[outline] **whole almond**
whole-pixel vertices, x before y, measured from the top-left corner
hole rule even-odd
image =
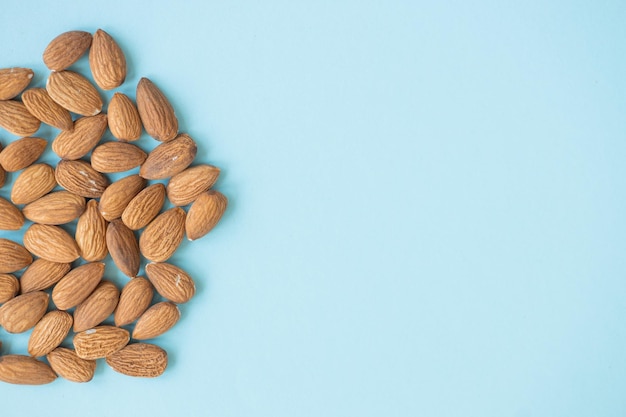
[[[71,161],[63,160],[58,163],[55,172],[55,176],[57,183],[67,190],[84,197],[91,198],[96,198],[100,197],[109,184],[108,179],[102,174],[93,169],[88,162],[81,160]]]
[[[0,197],[0,230],[19,230],[24,224],[24,216],[20,210],[14,205],[10,202]]]
[[[8,239],[0,238],[0,273],[12,273],[22,269],[31,264],[33,260],[31,255],[28,250],[19,244]]]
[[[152,284],[146,279],[141,277],[131,278],[121,291],[120,299],[114,314],[115,326],[121,326],[126,325],[131,323],[141,316],[151,303],[154,293]]]
[[[186,213],[179,206],[166,211],[155,218],[145,229],[141,235],[139,241],[140,250],[144,257],[154,262],[163,262],[170,258],[183,240],[185,229],[185,221]]]
[[[16,178],[11,191],[11,201],[15,204],[27,204],[32,202],[47,194],[57,185],[54,173],[54,169],[50,166],[46,164],[35,164],[28,167]]]
[[[158,214],[163,206],[165,199],[165,189],[164,185],[160,183],[156,183],[147,187],[135,196],[128,204],[121,216],[122,220],[126,226],[133,230],[137,230],[142,228],[149,224]]]
[[[59,281],[70,271],[71,267],[69,263],[57,263],[40,258],[37,259],[25,270],[20,279],[20,287],[22,293],[26,293],[34,291],[44,290],[50,288]]]
[[[166,351],[156,345],[144,343],[135,343],[129,345],[118,351],[106,357],[106,361],[109,366],[116,371],[122,374],[135,377],[145,377],[150,378],[160,376],[165,370],[167,366],[168,360]]]
[[[93,151],[91,157],[91,163],[93,168],[102,173],[110,173],[123,172],[138,167],[145,161],[147,154],[140,148],[133,144],[122,142],[107,142],[96,147]]]
[[[57,191],[46,195],[26,205],[23,209],[23,213],[26,218],[36,223],[51,225],[59,225],[68,223],[79,217],[85,211],[85,199],[68,191]]]
[[[100,326],[78,333],[74,337],[73,342],[76,353],[80,358],[93,360],[106,357],[121,349],[128,344],[130,339],[129,332],[124,329],[112,326]]]
[[[40,128],[40,120],[31,114],[23,103],[13,100],[6,100],[4,101],[0,101],[0,127],[17,136],[29,136],[35,133]]]
[[[75,237],[77,244],[80,249],[82,258],[90,262],[103,260],[108,253],[106,242],[106,233],[107,223],[98,210],[98,202],[95,200],[90,200],[87,204],[86,210],[80,217],[77,223]]]
[[[45,65],[50,69],[54,71],[60,71],[65,69],[70,66],[80,58],[87,50],[91,44],[92,40],[92,34],[82,31],[69,31],[59,35],[50,42],[43,53],[43,60]]]
[[[52,299],[54,303],[59,310],[67,310],[83,302],[99,284],[103,276],[106,264],[98,262],[94,262],[79,266],[69,271],[55,286],[52,292]]]
[[[0,381],[12,384],[29,385],[41,385],[53,382],[57,377],[54,371],[46,364],[30,356],[20,355],[5,355],[0,357]]]
[[[172,177],[167,186],[167,195],[169,200],[176,206],[185,206],[191,203],[201,194],[213,186],[219,175],[220,171],[217,167],[210,165],[200,165],[188,168]]]
[[[44,315],[41,319],[35,326],[31,334],[28,344],[28,351],[31,356],[45,356],[59,346],[71,330],[73,320],[72,315],[64,311],[54,310]]]
[[[74,129],[71,131],[63,131],[52,141],[52,149],[60,158],[68,160],[75,160],[81,158],[92,150],[98,143],[102,137],[107,127],[107,118],[106,114],[100,114],[93,116],[81,117],[74,122]]]
[[[197,146],[191,137],[186,134],[180,134],[174,140],[161,144],[155,148],[149,153],[147,158],[140,168],[140,175],[147,179],[162,179],[170,177],[182,171],[189,166],[195,157],[197,152]]]
[[[22,101],[30,113],[40,121],[64,131],[72,130],[74,126],[72,118],[68,110],[62,107],[51,98],[46,90],[42,88],[32,88],[25,91],[22,95]]]
[[[103,104],[102,100],[96,88],[83,76],[75,72],[64,70],[62,71],[52,72],[47,80],[46,89],[51,98],[65,109],[83,116],[93,116],[101,112]]]
[[[105,189],[100,199],[99,208],[101,214],[107,221],[111,221],[120,217],[130,201],[144,188],[146,181],[138,175],[131,175],[114,182]]]
[[[0,163],[7,172],[14,172],[26,168],[35,162],[41,155],[44,151],[47,145],[47,141],[45,139],[34,137],[25,137],[12,142],[3,149],[0,153]]]
[[[80,332],[89,329],[98,325],[113,313],[118,303],[120,293],[115,284],[108,281],[102,281],[89,297],[77,306],[74,315],[74,332]]]
[[[23,239],[25,247],[34,255],[53,262],[64,263],[70,263],[77,259],[80,255],[78,247],[74,239],[64,230],[57,226],[50,225],[32,224],[26,231]]]
[[[99,87],[105,90],[110,90],[119,86],[124,82],[126,75],[126,62],[125,57],[121,49],[111,36],[105,31],[98,29],[93,36],[93,39],[89,55],[89,62],[94,80]]]
[[[19,282],[16,277],[10,274],[0,274],[0,304],[4,303],[15,297],[19,290]]]
[[[28,68],[13,67],[11,68],[4,68],[0,69],[0,100],[9,100],[14,98],[18,95],[28,86],[32,79],[34,74],[32,70]]]
[[[4,303],[0,308],[0,324],[8,333],[21,333],[30,329],[42,318],[46,311],[48,305],[49,297],[47,293],[40,291],[19,295]]]
[[[123,273],[131,278],[137,276],[140,264],[140,255],[138,243],[133,231],[126,227],[120,219],[115,219],[107,226],[106,238],[107,246],[110,254],[115,264]]]
[[[60,376],[70,381],[80,383],[88,382],[92,380],[96,369],[96,360],[87,360],[79,358],[74,350],[62,347],[59,347],[48,353],[46,357],[52,369]]]
[[[149,263],[146,267],[146,274],[158,293],[165,298],[175,303],[180,304],[185,303],[191,299],[195,293],[195,284],[189,275],[185,271],[178,267],[167,263]]]
[[[213,190],[209,190],[199,196],[191,206],[187,214],[185,226],[187,237],[190,241],[200,238],[209,233],[220,220],[227,207],[228,201],[226,197],[221,193]]]
[[[154,338],[159,336],[166,332],[176,324],[180,318],[180,311],[174,303],[168,302],[160,302],[149,308],[138,320],[133,331],[132,336],[134,339],[143,340]]]
[[[122,141],[132,141],[137,140],[141,136],[142,126],[141,120],[137,108],[130,98],[124,94],[118,92],[113,95],[108,106],[108,110],[109,128],[114,137]]]
[[[156,87],[152,81],[145,77],[141,78],[137,86],[136,96],[138,111],[143,125],[147,133],[154,138],[160,141],[166,141],[174,139],[178,132],[178,121],[172,106],[161,90]]]

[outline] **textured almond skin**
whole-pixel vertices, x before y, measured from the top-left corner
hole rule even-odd
[[[76,120],[72,131],[63,131],[52,141],[52,149],[60,158],[70,160],[75,160],[84,156],[92,150],[98,143],[102,137],[107,127],[107,118],[106,114],[99,114],[94,116],[82,117]]]
[[[81,253],[82,258],[89,262],[100,261],[104,259],[108,253],[106,242],[106,233],[107,223],[98,210],[98,202],[95,200],[90,200],[87,204],[86,210],[80,217],[77,223],[75,237],[77,243]]]
[[[0,273],[12,273],[24,268],[32,263],[32,257],[28,250],[19,244],[8,239],[0,238]]]
[[[179,246],[183,239],[185,231],[185,221],[186,213],[179,206],[166,211],[155,218],[145,229],[141,235],[139,241],[140,250],[144,257],[154,262],[163,262],[170,258]]]
[[[107,187],[100,198],[99,209],[101,214],[107,221],[111,221],[120,217],[130,201],[144,188],[146,181],[138,175],[131,175],[118,180]]]
[[[30,329],[42,318],[46,311],[48,305],[49,297],[47,293],[40,291],[23,294],[15,297],[3,304],[0,308],[0,323],[6,332],[13,333],[21,333]]]
[[[0,187],[4,186],[4,185],[6,181],[6,173],[4,169],[0,164]],[[1,151],[1,146],[0,149]]]
[[[140,317],[149,306],[152,300],[154,293],[152,284],[146,279],[141,277],[137,277],[130,280],[124,287],[121,292],[120,299],[115,312],[114,319],[116,326],[122,326],[131,323]]]
[[[146,267],[146,274],[158,293],[165,298],[175,303],[180,304],[185,303],[191,299],[195,293],[195,284],[189,275],[185,271],[178,267],[167,263],[149,263]]]
[[[158,214],[163,206],[165,199],[165,189],[164,185],[160,183],[156,183],[147,187],[134,197],[128,204],[121,216],[123,223],[132,230],[138,230],[148,225]]]
[[[69,263],[56,263],[40,258],[37,259],[25,270],[20,279],[20,287],[21,293],[25,293],[48,289],[59,281],[70,271],[71,267]]]
[[[40,121],[28,111],[23,103],[13,100],[7,100],[5,101],[0,101],[0,127],[17,136],[29,136],[37,132],[40,126]]]
[[[8,100],[12,99],[21,93],[30,83],[34,75],[33,71],[28,68],[12,67],[14,68],[4,68],[0,69],[0,100]]]
[[[98,262],[94,262],[79,266],[69,271],[55,286],[52,292],[52,299],[54,303],[59,310],[66,310],[75,306],[83,302],[99,284],[103,276],[106,264]]]
[[[32,88],[25,91],[21,97],[24,104],[30,113],[40,121],[64,131],[73,130],[74,124],[69,111],[61,106],[53,100],[45,89],[41,88]]]
[[[126,77],[126,61],[122,50],[111,36],[103,30],[98,29],[93,36],[93,39],[89,55],[89,62],[93,77],[97,85],[104,90],[110,90],[119,86],[123,83]]]
[[[19,230],[24,224],[24,216],[22,213],[17,207],[7,200],[0,198],[0,230]]]
[[[12,384],[27,385],[41,385],[53,382],[58,377],[48,365],[32,357],[23,355],[5,355],[0,357],[0,381]]]
[[[178,121],[172,106],[165,96],[152,81],[145,77],[141,78],[137,86],[136,96],[138,111],[143,125],[147,133],[154,138],[163,142],[174,139],[178,132]]]
[[[67,190],[84,197],[91,198],[99,198],[110,183],[107,178],[102,174],[93,169],[88,162],[81,160],[71,161],[63,160],[58,163],[55,172],[55,177],[58,184]]]
[[[74,350],[62,347],[59,347],[48,353],[46,357],[52,369],[60,376],[70,381],[80,383],[88,382],[92,380],[95,373],[96,365],[96,360],[87,360],[79,358]]]
[[[144,340],[154,338],[159,336],[166,332],[176,324],[180,318],[180,311],[174,303],[168,302],[160,302],[149,308],[138,320],[132,334],[133,339]]]
[[[47,80],[46,89],[51,98],[60,105],[71,112],[84,116],[93,116],[101,112],[103,104],[102,100],[96,88],[83,76],[73,71],[63,70],[65,71],[52,72]]]
[[[57,184],[54,173],[54,169],[50,166],[46,164],[35,164],[28,167],[16,178],[11,191],[11,201],[15,204],[27,204],[36,200],[50,192]]]
[[[0,154],[0,163],[6,172],[14,172],[26,168],[35,162],[41,155],[44,151],[47,145],[47,141],[45,139],[34,137],[25,137],[12,142],[4,148]]]
[[[10,300],[16,296],[19,290],[19,282],[16,277],[10,274],[0,274],[0,304],[4,303]]]
[[[220,220],[226,210],[228,203],[227,197],[218,191],[210,190],[199,196],[191,206],[187,214],[185,226],[187,237],[190,241],[198,239],[210,232]]]
[[[144,343],[133,343],[105,358],[109,366],[116,371],[125,375],[136,377],[143,377],[150,378],[160,376],[165,370],[167,366],[168,360],[166,351],[156,345]]]
[[[53,310],[44,315],[41,319],[35,326],[29,340],[28,347],[28,351],[31,356],[45,356],[59,346],[68,334],[72,325],[72,315],[66,312],[57,310]]]
[[[140,257],[139,246],[133,231],[126,227],[120,219],[115,219],[107,226],[106,239],[107,245],[110,254],[115,264],[123,273],[131,278],[137,276],[140,264]]]
[[[68,191],[57,191],[46,195],[23,207],[23,213],[26,218],[36,223],[51,225],[59,225],[68,223],[79,217],[85,211],[85,199]]]
[[[182,171],[189,166],[196,156],[197,150],[196,142],[187,134],[180,134],[173,140],[159,145],[150,152],[146,160],[142,165],[140,169],[140,175],[147,179],[162,179],[170,177]]]
[[[172,177],[167,186],[167,195],[169,200],[176,206],[185,206],[193,202],[198,196],[212,187],[218,179],[220,172],[219,168],[209,165],[200,165],[188,168]]]
[[[78,356],[83,359],[93,360],[106,357],[121,349],[128,344],[130,339],[129,332],[124,329],[112,326],[99,326],[76,334],[73,339],[74,347]]]
[[[107,142],[96,147],[93,151],[91,157],[91,163],[93,168],[102,173],[112,173],[128,171],[141,165],[147,157],[147,154],[140,148],[132,144],[123,142]]]
[[[142,126],[140,115],[135,105],[128,96],[118,92],[114,94],[108,106],[108,110],[109,128],[114,137],[121,141],[132,141],[137,140],[141,136]]]
[[[92,41],[92,34],[82,31],[69,31],[59,35],[48,44],[43,54],[43,60],[45,64],[50,70],[57,71],[63,70],[70,66],[80,58],[87,50],[90,46]]]
[[[64,230],[57,226],[50,225],[32,224],[26,231],[23,239],[25,247],[34,255],[53,262],[64,263],[69,263],[75,261],[80,255],[78,247],[74,239]]]
[[[74,332],[80,332],[89,329],[98,325],[104,321],[108,317],[112,314],[118,304],[120,292],[114,284],[108,281],[102,281],[89,297],[77,306],[74,315]]]

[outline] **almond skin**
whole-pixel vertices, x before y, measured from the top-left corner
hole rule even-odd
[[[27,205],[23,209],[24,216],[35,223],[51,225],[59,225],[68,223],[79,217],[85,211],[85,199],[68,191],[57,191],[46,195]]]
[[[146,181],[138,175],[130,175],[119,180],[111,184],[103,193],[100,199],[99,208],[101,214],[107,221],[111,221],[120,217],[130,201],[144,188]]]
[[[39,158],[44,151],[47,145],[47,141],[45,139],[34,137],[25,137],[12,142],[4,148],[0,154],[0,163],[6,172],[14,172],[25,168],[31,165]]]
[[[68,160],[75,160],[81,158],[92,150],[98,143],[102,137],[107,127],[107,116],[104,114],[99,114],[94,116],[82,117],[78,119],[74,122],[74,129],[71,131],[63,131],[52,141],[52,149],[60,158]]]
[[[4,303],[10,300],[16,296],[19,290],[19,282],[16,277],[10,274],[0,274],[0,304]]]
[[[152,300],[154,293],[152,284],[146,279],[141,277],[137,277],[130,280],[124,287],[121,292],[120,299],[115,312],[114,318],[116,327],[123,326],[131,323],[140,317],[149,306]]]
[[[50,192],[57,184],[54,173],[54,169],[50,166],[46,164],[35,164],[28,167],[16,178],[11,191],[11,201],[15,204],[27,204],[36,200]]]
[[[89,262],[100,261],[104,259],[108,253],[106,242],[106,233],[107,223],[98,210],[98,202],[95,200],[90,200],[87,204],[86,211],[80,216],[76,228],[75,239],[80,249],[82,258]]]
[[[25,270],[20,279],[21,292],[25,293],[47,289],[51,287],[59,281],[70,271],[71,267],[69,263],[57,263],[40,258],[37,259]]]
[[[126,61],[122,50],[110,35],[105,31],[98,29],[93,36],[93,39],[89,55],[89,62],[94,80],[99,87],[105,90],[110,90],[119,86],[123,83],[126,77]]]
[[[19,230],[24,224],[24,216],[20,210],[14,205],[10,202],[0,197],[0,230]]]
[[[158,293],[165,298],[175,303],[180,304],[185,303],[191,299],[195,293],[195,284],[189,275],[179,267],[166,263],[149,263],[146,267],[146,274]]]
[[[158,216],[149,224],[141,235],[139,241],[140,250],[144,257],[154,262],[163,262],[170,258],[183,240],[185,228],[185,219],[186,215],[185,211],[178,207],[166,211]]]
[[[51,352],[47,354],[46,358],[54,371],[60,376],[70,381],[80,383],[88,382],[92,380],[95,373],[96,365],[96,360],[87,360],[79,358],[74,350],[62,347],[58,347]]]
[[[69,263],[75,261],[80,256],[78,247],[74,239],[64,230],[57,226],[36,224],[32,224],[26,231],[23,239],[25,247],[34,255],[53,262],[64,263]]]
[[[52,299],[54,303],[59,310],[66,310],[75,306],[83,302],[99,284],[103,276],[105,268],[104,263],[95,262],[85,264],[77,267],[69,271],[55,286],[52,292]]]
[[[99,326],[76,334],[73,339],[74,347],[78,356],[83,359],[93,360],[106,357],[121,349],[128,344],[130,339],[129,332],[124,329],[112,326]]]
[[[0,323],[5,330],[10,333],[22,333],[30,329],[42,318],[46,311],[48,305],[49,297],[47,293],[40,291],[23,294],[15,297],[3,304],[0,308]]]
[[[197,150],[196,142],[187,134],[180,134],[173,140],[159,145],[150,152],[146,160],[142,165],[140,169],[140,175],[147,179],[162,179],[170,177],[182,171],[189,166],[196,156]]]
[[[57,71],[63,70],[75,63],[87,50],[90,46],[92,41],[92,34],[82,31],[69,31],[59,35],[50,42],[43,53],[43,59],[44,63],[50,70]]]
[[[187,214],[185,226],[187,237],[190,241],[198,239],[209,233],[220,220],[226,210],[228,202],[227,198],[220,192],[214,190],[210,190],[199,196],[191,206]]]
[[[93,168],[102,173],[112,173],[128,171],[141,165],[148,156],[141,148],[129,143],[119,142],[107,142],[96,147],[93,151],[91,157],[91,163]]]
[[[0,69],[0,100],[9,100],[14,98],[22,92],[30,83],[34,75],[33,71],[28,68],[12,67],[14,68],[4,68]]]
[[[40,126],[40,120],[31,114],[23,103],[13,100],[7,100],[5,101],[0,101],[0,127],[17,136],[29,136],[37,132]]]
[[[6,171],[2,167],[0,164],[0,187],[4,186],[5,182],[6,182]],[[1,151],[1,146],[0,149]]]
[[[22,101],[30,113],[40,121],[64,131],[70,131],[75,127],[71,116],[68,110],[62,107],[51,98],[46,90],[42,88],[33,88],[25,91],[22,95]]]
[[[0,273],[12,273],[20,270],[31,264],[33,260],[31,254],[26,248],[15,242],[4,238],[0,238]]]
[[[12,384],[27,385],[41,385],[53,382],[58,377],[48,365],[32,357],[23,355],[5,355],[0,357],[0,381]]]
[[[84,116],[93,116],[101,112],[103,104],[102,100],[96,88],[83,76],[75,72],[64,70],[65,71],[52,72],[47,80],[46,89],[51,98],[60,105],[71,112]]]
[[[138,243],[133,231],[126,227],[120,219],[116,219],[111,222],[107,228],[106,237],[107,246],[110,254],[115,264],[123,273],[131,278],[137,276],[140,264],[140,255]]]
[[[114,137],[121,141],[133,141],[140,138],[142,130],[142,123],[137,108],[128,96],[118,92],[114,94],[108,106],[108,110],[109,128]]]
[[[110,183],[107,178],[102,174],[93,169],[88,162],[81,160],[71,161],[63,160],[58,163],[55,172],[55,176],[57,183],[67,190],[81,196],[89,198],[99,198]]]
[[[160,302],[149,308],[138,320],[132,334],[133,339],[144,340],[154,338],[159,336],[166,332],[176,324],[180,318],[180,311],[174,303],[168,302]]]
[[[215,183],[219,176],[220,172],[219,168],[209,165],[200,165],[188,168],[172,177],[167,186],[167,195],[169,200],[176,206],[185,206],[193,202],[198,196],[212,187]]]
[[[124,224],[132,230],[138,230],[148,225],[158,214],[163,206],[165,199],[165,189],[164,185],[160,183],[156,183],[147,187],[135,196],[127,205],[121,217]]]
[[[106,357],[106,362],[111,368],[120,373],[129,376],[150,378],[160,376],[165,370],[167,366],[168,360],[166,351],[156,345],[144,343],[135,343],[129,345],[118,351]]]
[[[172,106],[163,93],[149,79],[144,77],[139,81],[136,92],[136,96],[138,111],[143,125],[147,133],[154,138],[163,142],[171,140],[175,138],[178,132],[178,121]]]
[[[66,312],[57,310],[53,310],[44,315],[41,319],[35,326],[29,340],[28,347],[28,351],[31,356],[45,356],[59,346],[71,330],[72,322],[72,315]]]
[[[74,315],[74,332],[80,332],[89,329],[98,325],[104,321],[108,317],[112,314],[118,304],[120,292],[114,284],[108,281],[102,281],[89,297],[77,306]]]

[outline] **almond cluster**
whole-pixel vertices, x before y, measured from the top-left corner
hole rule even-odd
[[[21,230],[28,219],[32,223],[24,232],[22,244],[0,237],[0,324],[7,333],[21,333],[32,329],[28,345],[28,355],[11,354],[0,356],[0,381],[17,384],[46,384],[60,376],[74,382],[91,381],[99,358],[121,374],[140,377],[161,376],[167,365],[167,353],[156,344],[143,342],[163,334],[176,324],[181,316],[177,305],[189,301],[196,291],[193,279],[181,268],[168,262],[186,235],[192,241],[205,235],[218,223],[228,204],[225,196],[212,188],[221,171],[215,166],[203,164],[192,165],[198,149],[190,135],[179,132],[178,120],[168,99],[152,81],[143,77],[137,85],[136,100],[115,91],[104,114],[101,90],[111,90],[123,85],[127,69],[124,52],[109,34],[100,29],[94,33],[71,30],[53,39],[43,53],[43,62],[51,70],[44,88],[28,88],[34,75],[30,68],[0,68],[0,127],[20,138],[0,147],[0,187],[4,187],[7,173],[16,173],[9,200],[0,197],[0,230]],[[43,122],[59,130],[50,147],[61,158],[56,167],[37,162],[47,148],[48,140],[34,136]],[[104,278],[106,256],[130,279],[121,289]],[[93,82],[69,67],[87,53]],[[161,143],[148,153],[133,143],[141,137],[143,131]],[[137,173],[112,182],[107,175],[138,169]],[[146,278],[137,275],[144,260]],[[101,142],[108,130],[115,140]],[[153,303],[155,291],[164,301]],[[174,208],[165,210],[166,198]],[[102,324],[113,315],[113,324]],[[71,339],[71,348],[61,345]]]

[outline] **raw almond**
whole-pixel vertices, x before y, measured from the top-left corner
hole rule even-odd
[[[159,376],[164,372],[167,366],[168,360],[166,351],[156,345],[144,343],[135,343],[129,345],[105,358],[109,366],[116,371],[122,374],[135,377],[145,377],[150,378]]]
[[[93,169],[88,162],[81,160],[71,161],[63,160],[58,163],[55,172],[55,176],[57,183],[67,190],[84,197],[91,198],[99,198],[109,184],[108,179],[102,174]]]
[[[160,302],[149,308],[138,320],[132,334],[132,338],[139,340],[151,339],[159,336],[166,332],[176,324],[180,318],[180,311],[174,303],[168,302]]]
[[[60,158],[68,160],[75,160],[81,158],[92,150],[98,143],[102,137],[107,127],[107,118],[106,114],[100,114],[93,116],[81,117],[74,122],[74,129],[71,131],[63,131],[52,141],[52,149]]]
[[[210,190],[199,196],[191,206],[187,214],[185,226],[187,237],[190,241],[195,240],[202,237],[211,231],[215,225],[219,222],[227,207],[228,201],[226,197],[218,191]]]
[[[51,287],[59,281],[70,271],[71,267],[69,263],[57,263],[40,258],[37,259],[25,270],[20,279],[21,292],[25,293],[47,289]]]
[[[74,113],[84,116],[93,116],[101,112],[103,104],[102,100],[97,90],[86,78],[79,74],[68,70],[62,70],[64,71],[52,72],[47,80],[46,89],[53,100],[66,109]]]
[[[43,61],[48,68],[54,71],[60,71],[65,69],[77,61],[87,50],[91,44],[92,40],[92,34],[82,31],[69,31],[59,35],[50,42],[43,53]]]
[[[31,81],[34,74],[32,70],[28,68],[12,67],[14,68],[4,68],[0,69],[0,100],[8,100],[12,99],[21,93],[28,85]]]
[[[74,337],[73,342],[76,353],[80,358],[93,360],[106,357],[121,349],[128,344],[130,339],[129,332],[124,329],[112,326],[100,326],[78,333]]]
[[[24,224],[24,216],[22,213],[17,207],[7,200],[0,198],[0,230],[19,230]]]
[[[0,101],[0,127],[17,136],[29,136],[35,133],[40,128],[40,121],[30,113],[23,103],[13,100],[7,100],[5,101]]]
[[[69,333],[72,325],[72,315],[64,311],[54,310],[44,315],[39,322],[35,326],[28,341],[28,351],[31,356],[45,356],[59,346]]]
[[[51,98],[46,90],[42,88],[33,88],[25,91],[21,97],[24,104],[30,113],[40,121],[64,131],[72,130],[74,126],[72,118],[68,110],[62,107]]]
[[[185,303],[191,299],[195,293],[195,284],[189,275],[185,271],[178,267],[167,263],[149,263],[146,267],[146,274],[158,293],[165,298],[177,304]]]
[[[138,110],[141,120],[146,131],[149,135],[162,142],[174,139],[178,132],[178,121],[172,106],[163,93],[149,79],[144,77],[139,81],[136,92],[136,97]]]
[[[200,165],[188,168],[172,177],[167,186],[167,195],[169,200],[176,206],[185,206],[191,203],[201,194],[213,186],[219,175],[220,171],[217,167],[209,165]]]
[[[99,28],[94,35],[89,55],[89,62],[94,80],[99,87],[105,90],[110,90],[119,86],[124,82],[126,75],[126,62],[125,57],[121,49],[111,36]]]
[[[166,211],[155,218],[146,228],[141,235],[139,241],[140,250],[144,257],[154,262],[163,262],[171,257],[181,243],[184,236],[185,228],[185,219],[186,215],[185,211],[178,207]]]
[[[122,141],[132,141],[137,140],[141,136],[142,126],[140,117],[137,108],[130,98],[124,94],[119,92],[114,94],[109,103],[108,108],[109,129],[115,138]]]
[[[0,274],[0,304],[4,303],[15,297],[19,290],[19,282],[16,277],[10,274]]]
[[[120,219],[115,219],[107,226],[106,238],[107,246],[110,254],[115,264],[123,273],[131,278],[137,276],[140,264],[140,255],[138,243],[133,231],[126,227]]]
[[[122,326],[131,323],[141,316],[151,303],[154,294],[152,284],[146,279],[141,277],[137,277],[130,280],[122,289],[118,305],[115,312],[114,318],[116,326]]]
[[[80,383],[88,382],[92,380],[96,369],[96,360],[87,360],[79,358],[74,350],[62,347],[59,347],[47,354],[46,358],[53,370],[60,376],[70,381]]]
[[[0,308],[0,323],[5,330],[10,333],[21,333],[30,329],[42,318],[46,311],[48,305],[49,297],[47,293],[40,291],[23,294],[15,297],[3,304]]]
[[[45,139],[34,137],[25,137],[12,142],[8,145],[0,153],[0,163],[7,172],[14,172],[26,168],[35,162],[41,155],[47,146],[47,142]]]
[[[138,175],[131,175],[114,182],[105,189],[100,199],[99,208],[101,214],[107,221],[111,221],[120,217],[130,201],[144,188],[146,181]]]
[[[128,204],[121,216],[122,220],[126,226],[133,230],[137,230],[142,228],[149,224],[159,213],[165,201],[165,189],[164,185],[160,183],[156,183],[147,187],[135,196]]]
[[[196,144],[190,136],[186,134],[180,134],[173,140],[159,145],[150,152],[146,160],[142,165],[140,169],[140,175],[147,179],[162,179],[170,177],[182,171],[189,166],[195,157],[197,152],[197,148]]]
[[[106,242],[106,233],[107,223],[98,210],[98,202],[95,200],[90,200],[87,204],[86,210],[80,217],[77,223],[75,237],[77,244],[80,249],[82,258],[90,262],[103,260],[108,253]]]
[[[50,166],[46,164],[35,164],[28,167],[16,178],[11,191],[11,201],[15,204],[27,204],[32,202],[47,194],[57,185],[54,173],[54,169]]]
[[[5,182],[6,182],[6,171],[2,167],[0,164],[0,187],[4,186]],[[0,149],[1,151],[1,146]]]
[[[132,144],[123,142],[107,142],[96,147],[93,151],[91,157],[91,163],[93,168],[102,173],[110,173],[123,172],[138,167],[145,161],[147,154],[140,148]]]
[[[28,250],[19,244],[8,239],[0,238],[0,273],[12,273],[22,269],[31,264],[33,260],[31,255]]]
[[[66,310],[75,306],[83,302],[99,284],[103,276],[106,264],[98,262],[94,262],[79,266],[69,271],[55,286],[52,292],[52,299],[57,308],[61,310]]]
[[[57,377],[54,371],[46,364],[32,357],[23,355],[5,355],[0,357],[0,381],[12,384],[29,385],[41,385],[53,382]]]
[[[51,225],[59,225],[68,223],[79,217],[85,211],[85,199],[68,191],[57,191],[46,195],[23,207],[23,213],[26,218],[36,223]]]
[[[89,329],[98,325],[104,321],[108,317],[112,314],[118,304],[120,292],[114,284],[108,281],[102,281],[89,297],[77,306],[74,315],[74,332],[80,332]]]
[[[74,239],[64,230],[57,226],[50,225],[32,224],[26,231],[23,239],[25,247],[34,255],[53,262],[64,263],[69,263],[75,261],[80,256],[78,247]]]

